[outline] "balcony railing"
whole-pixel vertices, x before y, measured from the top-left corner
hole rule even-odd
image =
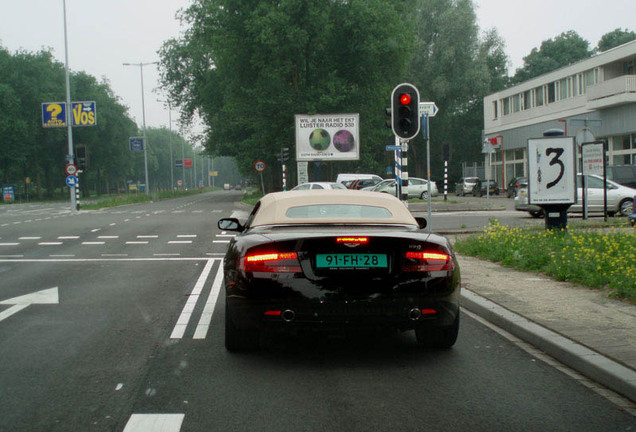
[[[588,101],[596,100],[610,97],[627,93],[636,93],[636,75],[625,75],[595,85],[587,88],[587,97]]]

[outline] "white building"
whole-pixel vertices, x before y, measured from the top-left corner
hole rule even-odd
[[[528,139],[542,137],[545,130],[558,128],[564,130],[568,136],[578,137],[577,143],[590,141],[590,133],[597,139],[608,140],[608,165],[636,165],[636,41],[632,41],[579,62],[532,79],[523,83],[484,97],[484,140],[498,143],[500,147],[492,153],[491,178],[496,179],[504,188],[510,179],[527,175],[526,145]]]

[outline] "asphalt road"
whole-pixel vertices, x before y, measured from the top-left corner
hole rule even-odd
[[[223,347],[224,296],[218,272],[228,237],[216,228],[216,219],[247,209],[238,204],[238,192],[218,192],[186,198],[95,212],[71,213],[64,205],[2,206],[0,210],[0,431],[154,431],[161,424],[163,431],[260,430],[326,431],[411,430],[499,431],[522,430],[561,431],[627,431],[636,428],[636,420],[607,400],[464,313],[458,343],[449,351],[419,350],[413,334],[342,334],[334,337],[274,338],[259,353],[229,354]]]

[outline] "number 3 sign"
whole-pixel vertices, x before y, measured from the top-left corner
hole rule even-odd
[[[529,204],[541,205],[562,204],[574,204],[577,200],[576,173],[576,146],[574,137],[547,137],[549,138],[529,139],[527,144],[528,166],[528,192]]]

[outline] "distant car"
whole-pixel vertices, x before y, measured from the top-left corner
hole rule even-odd
[[[472,193],[473,196],[484,196],[488,194],[491,195],[499,195],[500,191],[497,183],[493,180],[483,180],[479,179],[473,188]]]
[[[360,179],[373,179],[379,182],[383,180],[380,176],[372,174],[347,173],[342,173],[337,175],[336,182],[340,183],[349,182]]]
[[[506,193],[508,198],[514,198],[517,194],[518,190],[523,187],[527,187],[527,177],[515,177],[509,181],[506,189]]]
[[[469,194],[471,194],[475,185],[479,179],[478,177],[466,177],[460,179],[456,184],[456,196],[463,196]]]
[[[309,182],[303,183],[298,185],[291,189],[292,191],[301,190],[314,190],[335,189],[339,189],[346,190],[347,188],[343,185],[339,183],[333,182]]]
[[[231,190],[231,185],[226,183],[225,185],[224,183],[224,190]]]
[[[352,328],[408,331],[414,330],[419,346],[448,349],[457,341],[460,318],[460,268],[449,239],[423,230],[427,222],[422,218],[414,218],[400,200],[385,194],[346,190],[329,191],[299,191],[271,193],[264,196],[255,206],[244,226],[235,217],[218,220],[218,229],[239,233],[230,242],[223,262],[225,298],[225,348],[231,352],[259,348],[261,336],[266,331],[304,335],[303,329],[339,333]]]
[[[412,177],[409,178],[408,191],[408,197],[411,198],[427,199],[428,195],[428,188],[426,179]],[[396,196],[396,179],[388,179],[379,183],[372,188],[366,190],[377,192],[387,193]],[[438,189],[435,182],[431,180],[431,196],[438,196]]]
[[[348,189],[356,190],[360,190],[369,187],[374,186],[380,182],[382,180],[379,180],[375,178],[370,178],[372,179],[358,179],[354,180],[346,186]]]
[[[620,215],[629,216],[633,211],[633,199],[636,194],[636,189],[629,188],[609,180],[607,180],[607,206],[609,215],[619,214]],[[604,197],[603,178],[596,175],[588,175],[586,178],[588,193],[588,199],[587,206],[590,213],[602,212],[604,209]],[[543,217],[543,211],[541,207],[534,205],[528,204],[528,193],[527,188],[521,188],[515,200],[515,209],[521,211],[527,211],[534,217]],[[569,207],[568,212],[578,213],[582,213],[583,190],[582,187],[582,174],[577,174],[577,195],[578,199],[576,203]]]

